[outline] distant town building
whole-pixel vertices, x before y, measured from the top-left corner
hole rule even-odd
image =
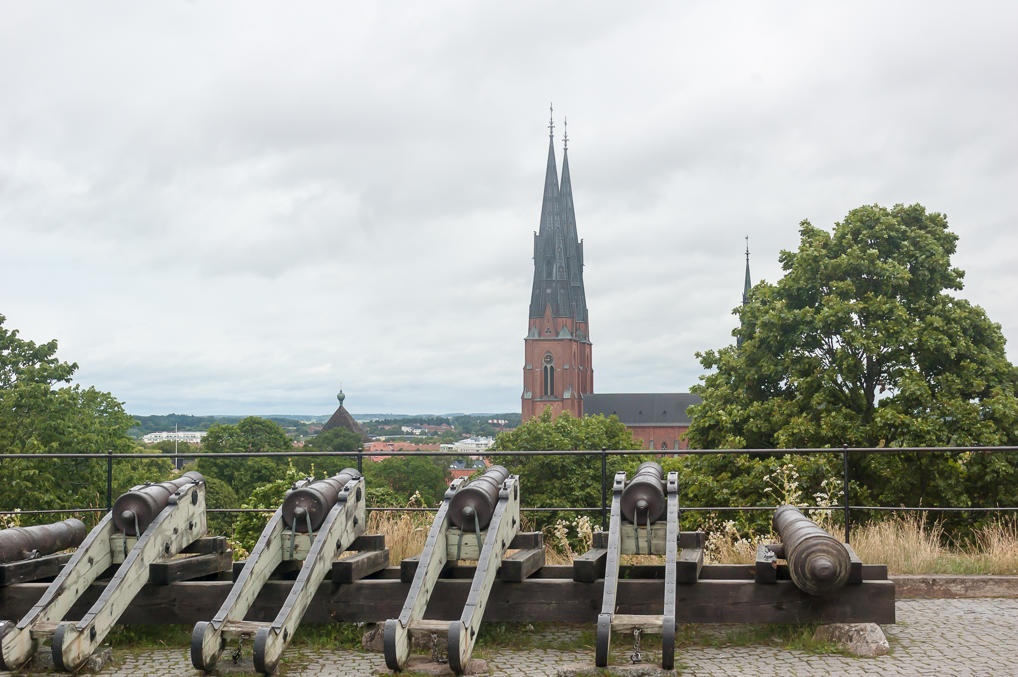
[[[366,438],[362,428],[344,406],[345,395],[341,388],[336,397],[340,405],[322,428],[319,434],[324,433],[330,430],[341,427],[347,429],[363,438]]]
[[[449,466],[449,471],[452,480],[462,477],[469,477],[479,470],[485,470],[490,464],[487,460],[480,457],[470,457],[469,461],[465,462],[461,459],[454,460]]]
[[[420,444],[397,440],[392,441],[373,441],[365,443],[363,447],[365,452],[394,451],[439,451],[441,446],[437,443],[427,444]]]
[[[439,448],[443,451],[460,454],[476,454],[490,449],[494,444],[494,438],[490,437],[480,436],[466,438],[451,444],[442,444]]]
[[[149,444],[165,441],[175,441],[190,444],[200,445],[204,437],[207,433],[203,431],[169,431],[167,432],[155,432],[146,434],[141,438],[144,443]]]

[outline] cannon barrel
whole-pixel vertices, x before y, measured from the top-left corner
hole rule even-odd
[[[482,475],[473,480],[456,492],[450,502],[448,518],[453,525],[466,532],[474,532],[476,516],[476,527],[482,530],[488,526],[499,499],[500,488],[509,476],[509,472],[504,466],[494,465]]]
[[[0,563],[12,562],[47,555],[79,545],[88,533],[83,522],[76,518],[70,518],[59,522],[43,525],[24,527],[16,527],[0,530]]]
[[[667,506],[666,489],[663,469],[658,463],[651,461],[640,464],[632,480],[628,482],[623,491],[621,498],[621,510],[625,521],[636,524],[645,524],[655,522],[663,517]]]
[[[117,530],[129,536],[139,536],[168,503],[171,495],[190,484],[204,482],[203,476],[196,472],[190,471],[173,480],[159,483],[148,483],[134,487],[117,498],[112,509],[114,524]]]
[[[811,595],[820,596],[834,591],[846,583],[850,572],[850,556],[844,545],[805,516],[795,506],[783,505],[776,509],[773,519],[773,526],[780,536],[791,579],[798,588]]]
[[[302,487],[289,491],[284,499],[282,507],[282,515],[284,523],[287,527],[298,532],[308,532],[308,519],[309,517],[312,531],[316,531],[320,528],[329,512],[336,503],[340,492],[352,480],[358,479],[362,476],[356,469],[346,468],[335,476],[315,481]]]

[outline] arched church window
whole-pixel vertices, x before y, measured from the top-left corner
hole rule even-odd
[[[555,397],[554,380],[554,361],[553,357],[550,353],[546,353],[543,359],[544,364],[543,368],[544,378],[544,395],[547,397]]]

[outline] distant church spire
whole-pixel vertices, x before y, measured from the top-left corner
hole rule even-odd
[[[567,122],[563,121],[563,150],[561,179],[558,174],[555,155],[553,108],[550,108],[549,141],[543,199],[539,226],[534,235],[534,272],[525,349],[524,386],[521,400],[523,420],[528,420],[551,406],[553,416],[565,411],[577,417],[582,416],[582,396],[593,392],[592,345],[590,341],[583,278],[583,244],[578,238],[569,164]]]
[[[745,237],[746,241],[746,248],[745,252],[746,262],[743,298],[743,305],[748,304],[748,295],[751,289],[751,282],[749,260],[749,255],[750,253],[748,245],[748,235]]]
[[[746,248],[745,253],[746,261],[744,285],[742,304],[744,306],[748,305],[748,297],[752,287],[750,273],[749,259],[748,234],[746,237]],[[741,333],[737,337],[737,347],[741,347],[743,341]]]
[[[534,273],[530,311],[530,318],[542,318],[549,306],[553,317],[568,317],[581,322],[587,322],[587,311],[582,277],[583,261],[582,244],[578,240],[568,160],[567,144],[564,148],[561,184],[558,177],[553,135],[554,123],[552,118],[549,122],[549,146],[540,223],[534,242]]]

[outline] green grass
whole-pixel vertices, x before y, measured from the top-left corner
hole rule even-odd
[[[115,649],[121,647],[130,647],[140,649],[152,649],[189,647],[193,626],[177,624],[167,625],[136,625],[130,626],[116,625],[108,635],[106,641]]]
[[[812,639],[817,624],[791,625],[753,625],[709,626],[683,624],[678,627],[676,635],[677,648],[696,646],[722,647],[727,646],[767,646],[816,654],[845,654],[833,643]],[[533,649],[588,650],[592,652],[595,642],[594,624],[526,623],[487,623],[482,625],[475,647],[475,656],[481,657],[488,651],[502,648],[521,650]],[[116,626],[106,639],[116,650],[135,649],[186,649],[190,644],[192,626],[178,625],[155,626]],[[300,648],[360,650],[364,626],[352,623],[334,623],[322,625],[308,625],[300,627],[290,645]],[[633,648],[633,634],[613,633],[612,650],[619,660],[626,661]],[[640,639],[646,662],[660,659],[661,637],[655,634],[643,634]],[[573,630],[576,634],[567,638],[560,636],[563,629]]]
[[[676,646],[708,646],[713,647],[736,646],[769,646],[790,650],[796,650],[814,654],[836,654],[849,655],[832,642],[813,639],[817,624],[787,625],[782,624],[740,625],[724,628],[719,631],[714,627],[705,627],[692,624],[679,625],[676,637]]]

